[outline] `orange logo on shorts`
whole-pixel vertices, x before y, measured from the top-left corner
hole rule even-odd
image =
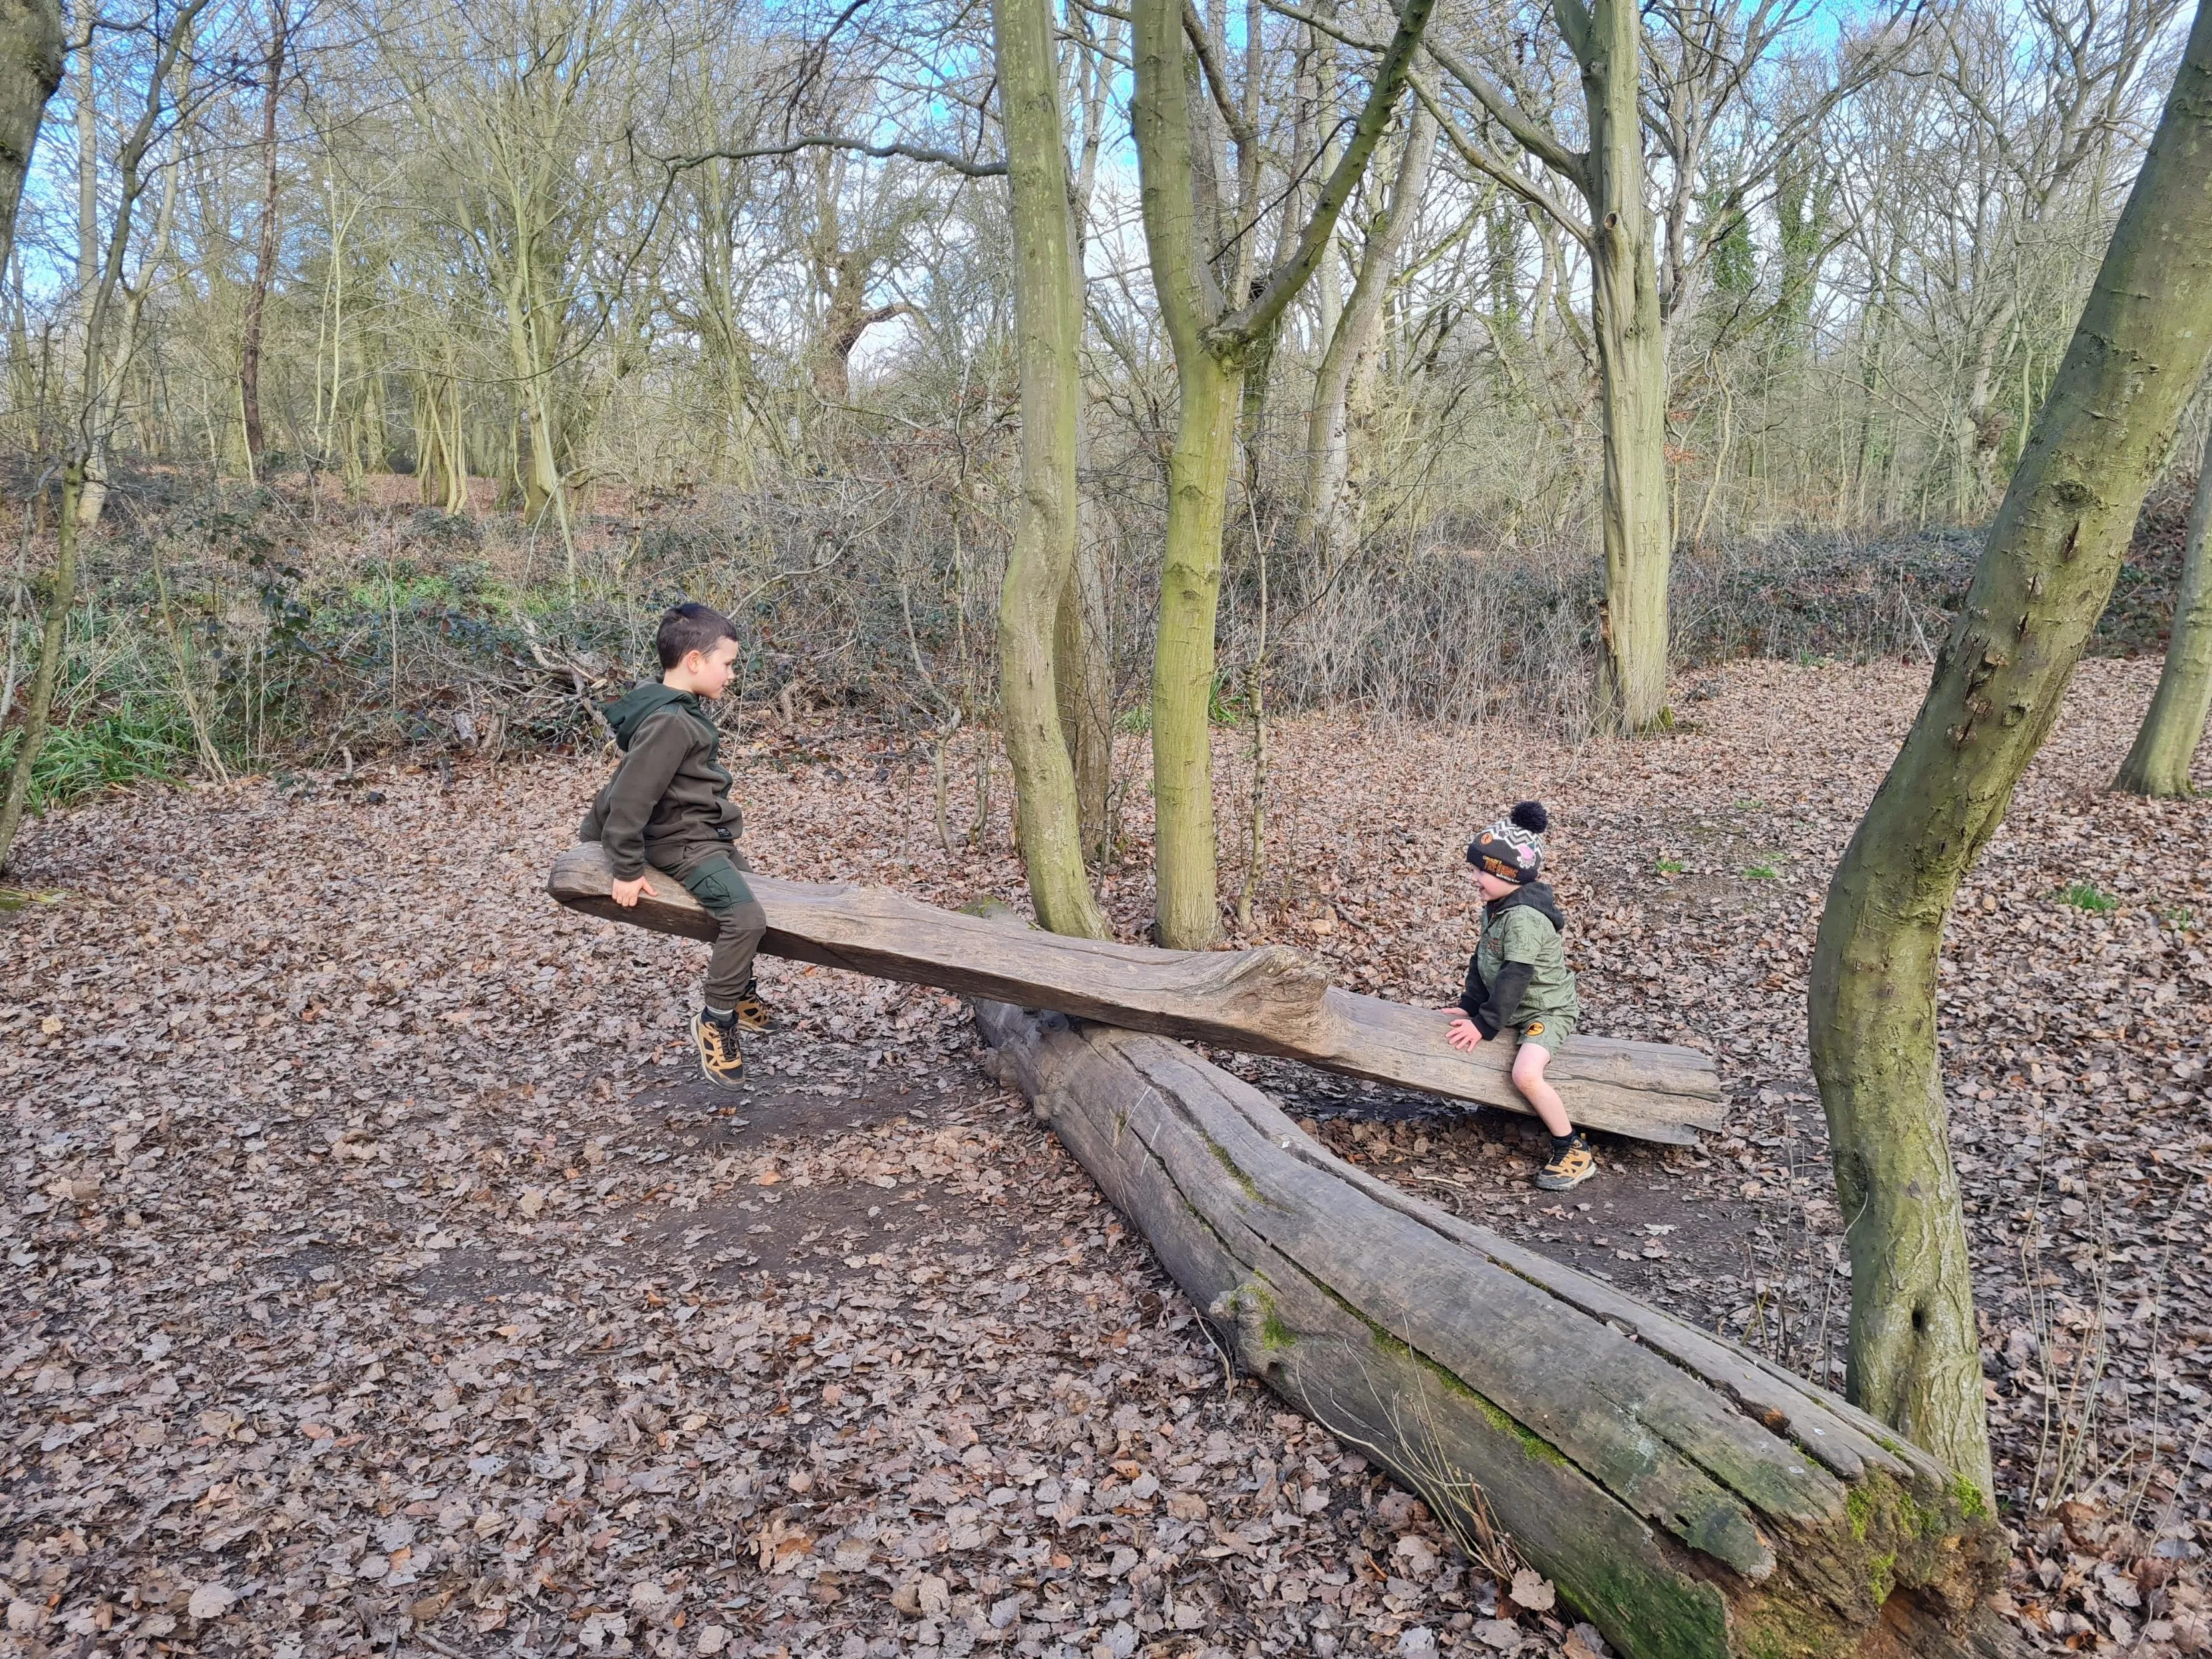
[[[1540,1020],[1530,1024],[1526,1029],[1525,1035],[1531,1037],[1540,1036],[1543,1032],[1545,1028]]]

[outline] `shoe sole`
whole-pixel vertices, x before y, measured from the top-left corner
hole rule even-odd
[[[1572,1190],[1597,1173],[1595,1166],[1592,1165],[1579,1176],[1566,1177],[1540,1174],[1535,1179],[1534,1185],[1541,1191],[1561,1192]]]

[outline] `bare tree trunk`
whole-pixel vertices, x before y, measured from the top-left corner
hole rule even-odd
[[[1388,204],[1370,227],[1352,295],[1327,343],[1317,373],[1307,431],[1307,477],[1304,506],[1310,539],[1322,570],[1331,568],[1346,530],[1349,503],[1346,495],[1350,471],[1350,392],[1355,375],[1373,354],[1381,334],[1384,298],[1394,276],[1398,258],[1416,219],[1432,165],[1437,137],[1437,119],[1425,106],[1417,101]]]
[[[1212,265],[1210,232],[1201,234],[1198,203],[1212,163],[1194,137],[1190,104],[1197,94],[1185,41],[1185,10],[1172,0],[1137,0],[1133,9],[1134,81],[1132,125],[1138,152],[1142,212],[1156,295],[1176,363],[1180,401],[1169,467],[1169,495],[1152,690],[1157,929],[1159,942],[1175,948],[1203,949],[1219,933],[1217,854],[1211,786],[1209,720],[1228,472],[1237,447],[1239,396],[1247,363],[1327,255],[1345,204],[1382,135],[1434,3],[1407,0],[1342,159],[1322,185],[1292,255],[1256,281],[1241,254],[1231,300]],[[1238,170],[1248,195],[1257,189],[1256,131],[1247,131]],[[1260,30],[1251,27],[1247,38],[1257,50]]]
[[[1243,372],[1201,349],[1178,366],[1180,406],[1169,467],[1169,497],[1152,685],[1157,941],[1171,948],[1201,949],[1212,943],[1219,930],[1216,835],[1211,783],[1210,723],[1223,532],[1230,470],[1235,450]]]
[[[1919,716],[1831,881],[1810,979],[1808,1021],[1853,1267],[1847,1387],[1851,1398],[1990,1491],[1991,1474],[1971,1273],[1958,1182],[1949,1154],[1936,1036],[1937,968],[1942,935],[1958,882],[2002,820],[2014,787],[2055,720],[2071,672],[2106,601],[2144,495],[2212,344],[2212,0],[2203,1],[2160,125],[2108,247],[2096,283],[1993,526]]]
[[[2115,784],[2118,789],[2152,797],[2194,798],[2190,769],[2212,708],[2212,433],[2209,433],[2196,486],[2161,676],[2148,710]]]
[[[259,397],[259,382],[264,312],[277,252],[276,216],[279,184],[277,115],[289,27],[284,0],[275,0],[270,10],[270,44],[267,58],[262,132],[264,185],[255,271],[245,299],[240,376],[242,416],[250,476],[258,477],[265,447]]]
[[[1650,731],[1665,721],[1671,536],[1665,473],[1666,363],[1652,234],[1644,194],[1644,172],[1638,103],[1641,16],[1632,0],[1597,0],[1588,13],[1588,48],[1578,52],[1592,143],[1585,161],[1590,214],[1593,330],[1598,359],[1603,435],[1605,594],[1601,617],[1600,726],[1625,734]]]
[[[47,103],[60,84],[64,67],[64,27],[59,0],[0,0],[0,273],[12,269],[14,230],[22,186]]]
[[[97,78],[90,37],[79,50],[74,96],[76,135],[78,147],[76,240],[77,328],[80,343],[89,334],[99,289],[98,161]],[[94,422],[93,448],[88,453],[80,498],[80,531],[86,533],[95,528],[102,514],[106,491],[105,439]],[[82,400],[88,408],[100,369],[88,349],[83,355]]]
[[[1055,683],[1063,738],[1073,759],[1080,844],[1087,864],[1102,864],[1108,853],[1108,812],[1111,776],[1114,713],[1109,614],[1105,580],[1103,538],[1079,506],[1075,563],[1062,589],[1054,637]]]
[[[1050,0],[993,0],[994,37],[1009,163],[1009,194],[1015,249],[1015,301],[1021,417],[1021,497],[1001,594],[999,631],[1004,732],[1017,793],[1015,830],[1037,917],[1050,931],[1100,939],[1109,935],[1085,870],[1073,759],[1062,731],[1054,636],[1071,582],[1078,542],[1077,435],[1081,410],[1078,349],[1083,299],[1075,264],[1065,141],[1057,100],[1057,70]]]
[[[82,459],[73,456],[63,467],[56,562],[49,578],[40,654],[22,721],[4,797],[0,799],[0,871],[6,870],[27,804],[33,772],[49,729],[54,688],[65,652],[67,620],[74,601],[82,501],[85,481]]]

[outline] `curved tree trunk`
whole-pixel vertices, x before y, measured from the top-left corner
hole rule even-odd
[[[2014,787],[2051,728],[2072,671],[2105,605],[2145,494],[2212,343],[2212,0],[2203,0],[2165,114],[2111,242],[2081,319],[1999,512],[1918,718],[1832,878],[1808,995],[1810,1047],[1826,1110],[1853,1272],[1847,1387],[1854,1401],[1990,1489],[1990,1465],[1968,1253],[1957,1181],[1949,1154],[1936,1040],[1937,963],[1942,931],[1959,879],[2002,821]]]
[[[12,269],[13,236],[21,193],[46,105],[62,81],[64,48],[64,21],[58,0],[0,0],[0,273]]]
[[[2212,709],[2212,433],[2209,437],[2198,474],[2161,675],[2146,717],[2116,781],[2116,788],[2151,797],[2190,798],[2195,793],[2189,770]]]
[[[1004,733],[1017,791],[1016,832],[1037,916],[1050,931],[1097,939],[1108,934],[1084,865],[1073,765],[1061,726],[1054,637],[1076,557],[1078,530],[1077,434],[1080,410],[1077,354],[1082,295],[1076,270],[1049,0],[993,0],[994,41],[1009,161],[1009,185],[1016,258],[1015,291],[1021,420],[1021,498],[1001,595],[999,627]]]

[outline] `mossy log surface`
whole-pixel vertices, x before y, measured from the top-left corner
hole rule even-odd
[[[1493,1525],[1623,1652],[1638,1659],[2012,1653],[2016,1638],[1989,1607],[2004,1575],[2005,1537],[1974,1488],[1841,1400],[1750,1353],[1489,1231],[1412,1199],[1316,1145],[1254,1088],[1168,1040],[979,1001],[975,1012],[1001,1079],[1029,1097],[1249,1371],[1344,1443],[1380,1459],[1467,1539]]]
[[[938,908],[879,887],[787,881],[757,874],[748,878],[769,922],[762,949],[770,954],[1106,1022],[1119,1027],[1305,1061],[1334,1072],[1527,1113],[1528,1105],[1510,1081],[1512,1045],[1499,1041],[1463,1055],[1443,1042],[1444,1016],[1334,988],[1309,960],[1284,945],[1230,952],[1175,951],[1023,930]],[[1685,1047],[1577,1036],[1569,1039],[1548,1071],[1578,1124],[1650,1140],[1692,1145],[1699,1130],[1718,1128],[1724,1111],[1712,1059]],[[565,907],[667,933],[711,940],[714,921],[670,876],[652,872],[654,894],[626,910],[609,897],[611,871],[601,848],[587,842],[556,859],[547,890]]]

